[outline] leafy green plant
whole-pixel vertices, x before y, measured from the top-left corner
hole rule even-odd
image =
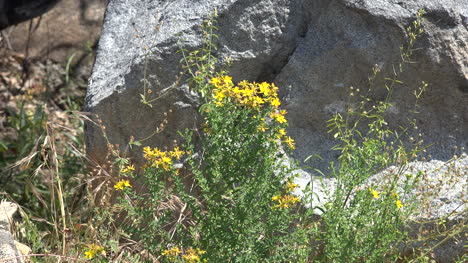
[[[59,121],[51,123],[48,115],[43,107],[37,106],[34,111],[28,110],[23,105],[18,113],[10,112],[9,123],[10,127],[14,128],[18,137],[13,139],[8,138],[8,151],[3,152],[5,164],[1,175],[2,179],[2,190],[8,193],[8,197],[22,205],[29,215],[39,220],[34,223],[38,226],[31,231],[52,230],[50,242],[55,243],[56,240],[62,240],[62,244],[57,246],[65,248],[65,236],[63,231],[68,227],[66,206],[72,206],[76,201],[76,188],[79,182],[78,178],[72,177],[84,170],[82,163],[83,154],[78,149],[82,145],[81,138],[77,137],[76,131],[65,129]],[[34,235],[29,235],[32,243],[44,248],[45,243],[43,237],[41,243],[34,241]],[[76,117],[67,117],[65,121],[76,122],[82,122]],[[51,225],[56,226],[51,229]]]
[[[293,170],[284,164],[284,157],[280,152],[282,147],[294,149],[294,142],[285,132],[287,122],[284,111],[279,108],[281,103],[277,95],[278,88],[272,84],[243,81],[235,85],[230,77],[223,72],[215,73],[216,58],[211,54],[215,48],[212,42],[214,20],[208,20],[204,27],[206,33],[201,49],[187,54],[182,49],[183,61],[189,74],[192,88],[200,94],[203,103],[200,107],[200,113],[204,119],[201,130],[198,134],[188,131],[182,134],[185,139],[182,150],[176,144],[172,150],[164,151],[158,148],[144,147],[144,156],[148,162],[140,175],[132,174],[133,166],[122,167],[121,173],[133,179],[145,191],[133,190],[129,180],[123,178],[113,186],[123,193],[120,201],[129,219],[126,225],[128,230],[143,243],[144,247],[162,262],[267,262],[306,262],[310,255],[309,236],[314,231],[303,228],[307,220],[307,212],[298,205],[301,199],[292,193],[296,186],[290,177]],[[200,141],[200,150],[191,142],[196,135]]]
[[[288,176],[291,172],[283,163],[282,158],[278,155],[281,145],[294,148],[293,140],[285,135],[286,121],[283,110],[278,109],[280,103],[277,97],[277,89],[273,84],[241,82],[235,87],[230,77],[223,75],[211,79],[211,99],[199,109],[205,118],[204,129],[201,139],[202,152],[197,152],[191,142],[193,134],[187,131],[184,135],[186,142],[182,152],[177,145],[170,151],[162,151],[156,148],[144,147],[144,156],[148,161],[142,177],[134,178],[144,186],[145,193],[130,191],[130,181],[122,180],[115,184],[115,188],[124,191],[126,198],[120,199],[132,221],[129,229],[144,242],[145,247],[157,255],[162,255],[164,260],[195,258],[204,259],[214,262],[254,262],[258,261],[281,262],[288,260],[300,262],[307,260],[308,241],[306,230],[302,232],[298,206],[299,198],[291,193],[296,186]],[[174,161],[181,161],[182,154],[186,155],[184,168],[174,165]],[[132,170],[132,166],[127,166],[121,171],[124,175]]]
[[[398,245],[406,238],[403,229],[404,221],[415,208],[407,204],[412,203],[411,191],[416,185],[419,179],[419,174],[403,174],[404,168],[407,163],[415,158],[422,149],[420,142],[407,146],[405,142],[406,129],[399,133],[390,129],[384,116],[391,105],[391,98],[395,84],[402,82],[397,79],[404,69],[404,63],[410,57],[416,37],[423,32],[420,26],[423,12],[418,12],[418,20],[407,30],[410,37],[409,47],[402,49],[404,59],[399,67],[400,71],[395,73],[391,78],[385,78],[386,82],[387,96],[384,101],[374,101],[367,97],[368,92],[364,92],[355,109],[350,109],[345,117],[337,113],[329,122],[330,130],[339,143],[334,149],[341,151],[337,168],[333,168],[332,176],[337,178],[337,186],[330,203],[326,205],[323,217],[324,228],[323,232],[324,252],[321,257],[324,262],[381,262],[398,259]],[[391,165],[395,165],[399,168],[392,174],[384,175],[389,179],[372,183],[371,177]],[[415,94],[415,104],[428,85],[424,83]],[[371,81],[378,76],[379,70],[374,68]],[[360,90],[351,88],[350,95],[359,94]]]
[[[82,135],[83,120],[82,115],[73,111],[72,103],[76,98],[63,103],[64,110],[58,108],[53,100],[62,94],[50,94],[48,81],[44,80],[42,84],[25,88],[13,97],[11,107],[7,108],[5,114],[6,120],[3,124],[5,133],[1,136],[0,157],[0,193],[2,197],[14,201],[21,205],[23,222],[21,227],[22,231],[18,231],[18,239],[24,243],[29,244],[35,253],[58,253],[65,255],[68,246],[67,241],[70,227],[76,218],[72,218],[83,190],[81,186],[85,165],[84,145]],[[33,261],[40,260],[33,257]]]

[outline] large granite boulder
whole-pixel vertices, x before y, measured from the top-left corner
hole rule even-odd
[[[294,49],[299,36],[305,28],[302,5],[293,1],[231,1],[227,0],[199,1],[195,3],[191,0],[173,1],[133,1],[111,1],[108,7],[93,73],[91,77],[85,104],[85,111],[98,115],[106,127],[109,143],[118,144],[123,150],[132,135],[138,140],[147,137],[167,118],[165,130],[144,143],[162,147],[178,137],[176,131],[195,127],[197,120],[197,97],[189,91],[187,85],[181,85],[169,92],[151,108],[140,103],[140,95],[143,91],[143,79],[146,71],[149,86],[155,98],[176,82],[181,69],[180,64],[181,54],[176,52],[182,47],[191,50],[198,48],[201,44],[201,34],[200,25],[217,7],[218,13],[219,57],[229,56],[235,61],[230,73],[237,80],[246,79],[253,80],[261,78],[273,80],[274,75],[265,73],[272,71],[279,71]],[[86,137],[89,156],[101,162],[106,150],[106,142],[99,127],[87,124]],[[172,113],[166,114],[171,109]]]
[[[423,8],[427,12],[424,25],[425,33],[416,45],[412,60],[416,63],[407,65],[399,78],[405,83],[397,86],[392,99],[393,106],[387,116],[392,129],[398,129],[399,126],[408,127],[407,119],[416,118],[416,125],[419,129],[413,130],[408,137],[421,134],[426,144],[434,144],[427,151],[435,159],[446,160],[454,154],[453,146],[466,147],[468,140],[468,63],[468,6],[461,1],[393,1],[389,0],[379,1],[304,1],[316,3],[304,6],[309,13],[306,33],[297,43],[295,50],[278,74],[274,76],[275,84],[282,87],[291,126],[289,132],[296,141],[298,146],[296,157],[302,159],[311,154],[319,154],[325,157],[325,163],[339,154],[329,150],[335,143],[327,133],[326,120],[330,119],[334,112],[344,113],[349,101],[357,101],[350,97],[350,86],[354,86],[354,93],[359,88],[362,92],[366,90],[372,65],[376,64],[384,75],[391,78],[400,58],[399,47],[405,45],[405,29],[415,17],[416,10]],[[422,81],[429,83],[429,87],[425,96],[419,103],[419,113],[415,116],[409,112],[415,107],[414,90]],[[384,100],[386,92],[381,82],[377,82],[373,99]]]
[[[156,146],[162,146],[177,138],[176,130],[194,126],[197,118],[197,97],[183,84],[159,99],[152,109],[140,103],[144,75],[155,97],[176,82],[181,68],[179,62],[181,54],[176,52],[181,48],[195,49],[201,45],[200,25],[216,8],[218,12],[218,58],[231,58],[233,63],[229,71],[235,80],[266,81],[274,82],[279,86],[290,124],[289,132],[296,141],[298,146],[294,156],[300,160],[312,154],[320,154],[326,160],[316,165],[324,170],[328,160],[335,158],[338,153],[329,150],[335,143],[327,131],[326,122],[335,112],[345,112],[351,86],[365,88],[373,65],[377,64],[385,74],[390,75],[400,58],[399,47],[406,43],[405,28],[414,20],[416,11],[422,8],[426,10],[423,36],[417,44],[413,59],[415,63],[408,66],[400,79],[405,83],[396,88],[392,101],[394,105],[389,113],[390,125],[397,127],[406,123],[408,112],[414,105],[413,89],[423,80],[430,85],[425,97],[421,101],[416,123],[425,142],[435,145],[428,150],[434,159],[446,160],[452,156],[454,146],[465,147],[468,140],[468,79],[468,7],[463,0],[436,1],[422,0],[407,2],[392,0],[373,1],[369,0],[302,0],[298,1],[276,0],[237,1],[225,0],[197,1],[188,0],[168,1],[130,1],[114,0],[109,3],[96,60],[85,103],[85,110],[100,117],[105,125],[109,142],[124,149],[131,136],[140,139],[148,137],[166,118],[168,122],[164,131],[144,142]],[[97,126],[87,125],[86,136],[89,156],[98,160],[105,156],[106,141]],[[382,98],[386,92],[376,92],[375,99]],[[174,111],[166,116],[170,108]]]

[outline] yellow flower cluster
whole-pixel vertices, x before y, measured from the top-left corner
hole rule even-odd
[[[369,190],[374,199],[379,199],[380,197],[379,192],[372,188],[369,188]]]
[[[281,104],[277,93],[278,89],[274,84],[270,84],[266,82],[258,83],[250,83],[247,81],[241,81],[236,87],[232,81],[232,77],[228,76],[220,76],[212,79],[211,83],[214,87],[212,96],[213,96],[215,105],[221,107],[228,101],[232,101],[238,105],[253,108],[259,108],[266,104],[270,105],[276,110]]]
[[[85,256],[86,259],[90,259],[94,258],[95,255],[99,253],[100,254],[104,256],[106,255],[105,251],[103,247],[95,244],[90,244],[92,245],[88,245],[88,249],[84,252]]]
[[[270,117],[276,121],[281,124],[283,123],[287,123],[287,121],[284,116],[287,113],[286,110],[279,110],[280,111],[276,112],[277,111],[270,113]]]
[[[132,187],[129,181],[130,180],[121,180],[115,184],[114,187],[117,190],[125,190],[123,189],[128,188]]]
[[[200,259],[200,255],[204,254],[207,252],[202,250],[190,248],[186,252],[182,257],[183,257],[185,263],[196,263],[201,262]]]
[[[399,196],[398,194],[393,192],[392,194],[391,192],[392,195],[395,199],[395,204],[398,209],[402,208],[404,206],[402,202],[401,201],[400,199],[399,201]]]
[[[266,82],[258,83],[250,83],[246,81],[242,81],[236,86],[234,85],[230,76],[219,76],[211,79],[211,83],[214,87],[212,95],[214,99],[214,104],[219,107],[223,106],[228,102],[232,102],[239,106],[257,109],[269,104],[272,108],[272,110],[269,114],[270,118],[279,124],[287,124],[287,121],[285,117],[286,110],[278,110],[281,103],[278,97],[278,88],[274,84],[270,84]],[[283,141],[290,149],[295,149],[295,145],[294,141],[291,137],[287,136],[285,130],[281,127],[276,135],[276,138]],[[266,132],[268,130],[268,126],[263,117],[262,122],[257,129],[262,132]]]
[[[398,209],[402,208],[404,206],[400,200],[398,198],[395,202],[396,205]]]
[[[276,135],[277,138],[280,139],[284,138],[283,142],[287,144],[290,149],[295,149],[295,145],[294,141],[291,137],[287,136],[285,130],[281,128],[282,129],[279,129],[277,134]],[[281,124],[286,123],[287,123],[287,121],[284,116],[287,113],[286,110],[279,110],[277,111],[271,112],[269,115],[272,119]]]
[[[398,210],[404,206],[403,203],[399,199],[399,195],[396,193],[392,192],[391,195],[394,199],[395,200],[395,204]],[[369,188],[369,190],[371,194],[374,199],[379,199],[380,197],[380,196],[379,192],[372,188]]]
[[[157,148],[150,149],[152,148],[148,146],[143,149],[144,154],[144,158],[148,160],[149,161],[151,166],[154,167],[162,168],[166,171],[170,171],[171,167],[173,163],[173,158],[177,159],[175,160],[180,160],[181,158],[185,153],[184,151],[179,150],[179,148],[175,147],[173,151],[161,151]]]
[[[287,192],[289,193],[295,190],[299,185],[294,183],[293,182],[288,180],[286,184],[286,188],[285,186]]]
[[[258,127],[257,129],[262,132],[266,132],[267,128],[268,129],[265,122],[262,122]]]
[[[129,173],[135,170],[135,169],[134,165],[130,165],[126,166],[123,170],[122,168],[121,173]]]
[[[294,141],[291,137],[287,136],[286,135],[284,141],[288,146],[289,148],[294,149],[295,149],[295,145]]]
[[[277,195],[272,197],[272,200],[277,202],[279,204],[277,204],[272,208],[277,208],[282,209],[290,207],[299,202],[300,200],[299,198],[293,195],[289,194],[285,195]]]
[[[189,248],[185,253],[182,251],[176,246],[168,250],[163,250],[162,255],[167,257],[171,260],[175,260],[179,255],[182,255],[183,262],[186,263],[196,263],[201,262],[200,255],[204,254],[207,252],[202,250],[198,249]]]
[[[172,260],[180,254],[183,252],[176,246],[168,250],[164,250],[162,253],[162,255],[167,257]]]
[[[271,201],[275,201],[278,203],[272,208],[279,209],[283,209],[288,208],[301,201],[300,200],[296,195],[290,194],[290,193],[295,190],[298,186],[298,185],[293,183],[289,180],[286,184],[285,188],[286,194],[273,196]]]

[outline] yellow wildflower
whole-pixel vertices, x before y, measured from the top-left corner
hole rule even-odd
[[[171,158],[167,156],[163,156],[161,159],[162,163],[171,164],[172,164],[172,160]]]
[[[277,96],[278,88],[272,84],[266,82],[258,83],[249,83],[248,81],[244,80],[238,83],[238,85],[234,87],[231,76],[224,75],[214,78],[212,78],[210,82],[214,87],[212,94],[214,104],[219,107],[223,106],[228,102],[235,102],[239,106],[243,106],[253,108],[259,108],[268,102],[276,109],[281,105],[280,101]],[[281,111],[273,118],[280,123],[286,123],[286,119],[284,117],[285,111]]]
[[[169,171],[172,164],[173,164],[171,156],[176,158],[179,159],[184,152],[179,150],[176,146],[175,151],[169,152],[165,152],[161,151],[157,148],[154,148],[152,151],[150,147],[144,147],[144,157],[148,160],[150,165],[153,167],[162,167],[164,170]]]
[[[255,91],[250,87],[246,87],[243,91],[244,96],[248,98],[252,97],[254,95]]]
[[[230,96],[235,98],[238,101],[236,102],[240,102],[242,100],[243,94],[244,91],[237,86],[233,88],[230,93]]]
[[[290,181],[289,180],[286,184],[286,190],[287,192],[291,192],[297,188],[298,186],[298,184],[296,184]]]
[[[165,152],[164,155],[154,161],[152,165],[154,167],[161,167],[166,171],[170,171],[170,168],[173,163],[171,157],[167,156]]]
[[[143,148],[144,156],[146,158],[150,156],[151,156],[152,152],[151,147],[147,146]]]
[[[243,92],[244,91],[237,86],[233,88],[232,91],[234,94],[242,94]]]
[[[398,209],[402,208],[404,206],[402,202],[400,200],[396,200],[396,202],[395,202]]]
[[[264,123],[260,124],[260,126],[258,128],[259,131],[264,132],[267,130],[267,129]]]
[[[270,85],[266,82],[263,82],[259,84],[258,85],[260,92],[261,93],[263,93],[267,98],[270,95],[271,91],[270,89]]]
[[[170,156],[176,158],[178,160],[180,160],[181,157],[184,153],[184,151],[180,151],[179,148],[180,147],[175,147],[173,151],[170,152]]]
[[[98,253],[105,255],[105,251],[103,247],[95,244],[92,244],[88,246],[88,250],[87,250],[84,252],[85,256],[86,259],[90,259],[94,258],[94,256]]]
[[[89,251],[85,251],[84,254],[85,254],[85,258],[90,259],[92,259],[93,258],[95,254],[92,253],[94,252]]]
[[[278,139],[281,138],[281,137],[286,135],[286,133],[284,129],[279,129],[278,132],[278,136],[277,134]]]
[[[278,108],[281,104],[280,100],[278,98],[274,98],[270,103],[274,108]]]
[[[294,150],[295,149],[295,145],[294,141],[291,137],[287,136],[286,136],[284,141],[288,146],[289,148]]]
[[[281,123],[285,123],[287,122],[284,116],[282,115],[276,115],[276,118],[275,118],[277,122]]]
[[[273,198],[271,199],[279,203],[272,208],[278,209],[282,209],[290,207],[295,204],[301,201],[300,200],[298,197],[297,197],[293,195],[279,195],[271,197]]]
[[[280,113],[270,113],[270,117],[274,119],[279,123],[286,123],[287,121],[284,116],[282,112],[284,111],[280,111]]]
[[[173,259],[178,256],[178,255],[182,253],[182,251],[176,246],[168,250],[164,250],[162,253],[163,256],[166,256],[172,259]]]
[[[242,80],[242,81],[238,83],[239,87],[243,88],[244,89],[248,89],[249,87],[249,82],[245,80]]]
[[[193,263],[197,262],[200,262],[200,257],[198,255],[194,254],[185,254],[184,256],[183,254],[184,262],[190,263],[195,262]]]
[[[254,102],[259,105],[264,104],[264,99],[258,96],[255,96],[254,98]]]
[[[163,156],[165,153],[161,151],[157,148],[152,149],[148,146],[147,146],[143,148],[144,156],[145,159],[150,160],[154,160],[152,159],[157,158]]]
[[[380,198],[379,192],[371,188],[369,188],[369,190],[374,199],[376,199]]]
[[[230,86],[232,86],[232,77],[225,75],[227,76],[224,76],[223,80],[225,85]]]
[[[227,96],[224,93],[224,91],[220,90],[214,90],[214,92],[213,97],[219,102],[220,102]]]
[[[135,169],[134,165],[129,165],[127,166],[123,169],[122,169],[121,173],[128,173],[135,170]]]
[[[220,86],[221,82],[221,80],[219,78],[215,77],[216,78],[212,78],[210,82],[213,86],[218,87]]]
[[[270,88],[274,95],[276,96],[276,95],[278,91],[278,87],[276,87],[274,83],[271,83]]]
[[[199,249],[196,250],[192,248],[191,248],[186,251],[186,253],[182,256],[183,258],[185,263],[195,263],[200,262],[200,255],[201,255],[207,252]]]
[[[115,184],[114,187],[117,190],[124,190],[124,188],[128,187],[132,187],[129,181],[130,180],[121,180]]]

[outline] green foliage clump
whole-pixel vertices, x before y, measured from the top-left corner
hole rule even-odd
[[[191,80],[195,90],[199,92],[204,103],[200,107],[200,113],[204,120],[201,135],[186,130],[183,134],[186,142],[181,151],[177,145],[170,151],[163,151],[157,148],[144,147],[144,157],[148,162],[143,169],[142,176],[136,176],[136,181],[143,185],[144,193],[131,189],[125,180],[118,182],[115,187],[124,191],[124,198],[120,199],[130,221],[127,225],[129,230],[142,241],[146,249],[155,255],[159,255],[163,262],[267,262],[306,262],[310,254],[308,231],[303,227],[306,221],[305,213],[298,204],[300,200],[293,192],[296,187],[289,175],[293,171],[284,164],[284,156],[279,154],[281,147],[294,149],[294,141],[286,135],[287,122],[284,111],[279,108],[281,103],[277,95],[278,88],[272,84],[243,81],[235,85],[230,77],[224,73],[213,73],[215,58],[211,56],[211,41],[205,41],[206,47],[200,52],[192,52],[184,57],[189,73],[194,72]],[[195,135],[201,143],[197,148],[192,142]],[[132,166],[123,167],[124,172],[130,171]]]

